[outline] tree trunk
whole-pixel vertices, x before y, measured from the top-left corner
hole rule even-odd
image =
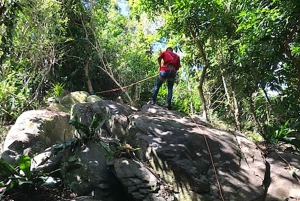
[[[92,88],[92,83],[89,76],[89,60],[87,57],[84,63],[84,68],[85,76],[87,80],[88,92],[90,92],[92,94],[94,93],[93,86]]]
[[[102,71],[108,75],[112,80],[121,90],[126,96],[130,104],[130,105],[134,105],[134,103],[132,99],[128,93],[115,78],[111,68],[105,59],[101,45],[101,42],[96,38],[98,37],[94,37],[95,41],[91,41],[89,36],[92,34],[94,36],[96,36],[95,31],[96,29],[94,23],[94,16],[92,11],[90,18],[90,29],[88,30],[84,22],[81,20],[83,28],[84,28],[86,36],[86,40],[90,43],[90,46],[96,50],[98,54],[98,56],[102,64],[102,68],[100,65],[99,67]]]
[[[250,108],[250,112],[252,115],[257,126],[259,130],[262,134],[263,138],[266,139],[266,137],[267,137],[265,132],[258,120],[255,110],[255,108],[254,103],[252,99],[252,95],[251,94],[248,101],[249,101]]]
[[[255,68],[251,68],[254,76],[254,80],[259,84],[259,86],[264,93],[265,97],[266,100],[271,109],[271,110],[275,116],[276,116],[278,120],[284,121],[280,114],[277,112],[273,106],[273,104],[272,104],[270,99],[265,89],[264,90],[264,85],[259,78],[255,70],[253,69]]]
[[[201,74],[198,89],[199,93],[202,103],[203,114],[202,115],[204,119],[208,119],[207,113],[207,107],[206,100],[204,95],[203,86],[206,74],[207,67],[208,69],[210,65],[208,61],[207,60],[206,54],[205,54],[203,46],[199,40],[198,40],[196,35],[194,31],[191,28],[190,31],[195,41],[199,51],[204,63],[203,69]]]
[[[222,78],[223,85],[225,92],[225,94],[227,98],[227,104],[229,107],[231,111],[234,116],[236,127],[239,132],[241,129],[239,119],[239,113],[238,106],[234,91],[232,92],[233,96],[233,104],[231,103],[231,99],[229,94],[226,82],[222,72],[222,69],[220,69]]]
[[[124,89],[114,77],[113,74],[109,73],[106,69],[100,66],[98,67],[109,76],[112,80],[121,90],[126,96],[130,104],[130,105],[134,106],[134,103],[127,91]]]
[[[232,92],[233,96],[233,100],[234,106],[235,110],[234,108],[234,113],[236,125],[238,131],[241,131],[241,124],[239,120],[239,108],[238,103],[234,89]]]
[[[235,91],[233,86],[231,83],[232,89],[232,99],[233,103],[231,103],[231,100],[230,95],[228,91],[227,84],[225,78],[223,74],[223,69],[224,63],[225,63],[223,54],[221,49],[219,48],[218,47],[221,57],[222,64],[220,68],[220,73],[222,77],[223,86],[225,91],[225,94],[227,98],[227,103],[229,106],[231,111],[234,116],[234,117],[236,128],[239,131],[241,131],[241,124],[239,120],[239,113],[238,100],[237,102]]]

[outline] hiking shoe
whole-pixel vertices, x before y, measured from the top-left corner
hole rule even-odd
[[[173,109],[172,108],[171,105],[168,105],[167,108],[169,110]]]
[[[146,104],[154,105],[155,104],[153,100],[151,100]]]

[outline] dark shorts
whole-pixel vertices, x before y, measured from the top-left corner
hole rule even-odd
[[[168,79],[166,80],[170,81],[174,81],[175,75],[176,77],[176,72],[172,71],[162,71],[159,73],[159,77],[163,79],[164,80]]]

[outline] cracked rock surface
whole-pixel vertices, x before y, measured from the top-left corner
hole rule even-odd
[[[109,201],[119,201],[120,197],[125,201],[170,201],[176,200],[183,201],[215,201],[222,200],[221,195],[225,200],[236,201],[249,201],[300,200],[299,167],[300,156],[280,150],[272,150],[266,153],[261,150],[255,143],[240,133],[217,129],[199,118],[193,119],[185,114],[176,111],[172,111],[156,105],[145,105],[138,111],[132,109],[128,105],[106,100],[78,103],[72,106],[71,118],[76,117],[83,124],[90,125],[94,114],[102,115],[104,123],[101,129],[91,141],[83,141],[75,154],[70,152],[75,164],[65,175],[69,175],[68,179],[78,183],[75,189],[81,196],[93,196],[88,198]],[[66,161],[65,154],[57,154],[56,158],[52,157],[48,150],[44,152],[40,150],[34,159],[36,168],[52,171]],[[24,153],[30,144],[38,140],[41,145],[49,141],[43,142],[43,138],[30,138],[25,142],[8,136],[9,143],[18,145],[4,148],[7,153]],[[24,134],[24,123],[28,121],[20,119],[14,126],[13,135]],[[31,118],[47,119],[47,123],[53,119],[57,122],[57,118],[51,118],[51,112],[37,112],[35,117],[31,114]],[[30,125],[39,134],[38,128],[43,128],[44,121],[33,121]],[[61,132],[57,131],[58,139],[64,139],[63,127],[59,126]],[[127,151],[117,149],[121,146],[128,147]],[[70,133],[78,138],[83,133]],[[51,141],[48,147],[55,146],[56,141]],[[105,146],[109,146],[111,150],[109,154]],[[57,113],[53,113],[53,117],[57,117]],[[46,136],[51,135],[50,129]],[[15,156],[9,159],[15,160]],[[39,162],[39,158],[45,160]],[[6,154],[5,158],[11,156]],[[55,165],[51,164],[55,160]],[[111,154],[109,159],[106,157]]]

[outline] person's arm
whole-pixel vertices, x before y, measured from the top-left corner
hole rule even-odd
[[[161,64],[162,58],[162,53],[161,53],[158,58],[158,67],[159,65],[158,71],[160,71]]]
[[[158,57],[158,62],[159,68],[161,66],[161,62],[162,58],[160,57]]]

